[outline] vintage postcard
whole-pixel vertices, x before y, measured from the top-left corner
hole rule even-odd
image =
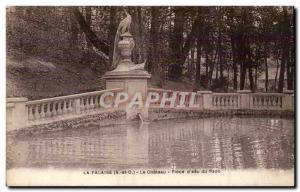
[[[250,186],[278,186],[293,187],[295,183],[295,64],[295,11],[294,6],[16,6],[6,6],[6,182],[9,187],[22,186],[211,186],[215,187]]]

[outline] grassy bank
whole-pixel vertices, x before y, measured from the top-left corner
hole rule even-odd
[[[51,62],[44,58],[29,56],[17,50],[7,51],[6,86],[7,97],[26,97],[30,100],[73,94],[105,89],[105,83],[102,77],[104,73],[104,70],[100,71],[94,71],[90,69],[88,65],[84,65],[74,64],[70,62]],[[180,91],[193,91],[193,86],[191,82],[177,80],[179,81],[165,81],[161,88]],[[156,87],[151,79],[149,87]]]

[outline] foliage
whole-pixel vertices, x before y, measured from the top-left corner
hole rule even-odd
[[[131,31],[134,36],[136,44],[132,58],[135,63],[139,63],[147,59],[146,69],[150,71],[154,80],[160,85],[169,80],[176,80],[186,77],[194,82],[195,89],[202,88],[223,91],[230,89],[236,90],[250,88],[253,92],[260,86],[259,77],[263,75],[265,80],[264,85],[266,91],[277,91],[282,92],[283,88],[294,89],[295,72],[294,7],[225,7],[221,6],[201,7],[125,7],[133,19]],[[7,7],[7,48],[19,50],[30,55],[40,56],[46,59],[64,61],[102,71],[109,70],[111,66],[111,62],[114,38],[118,23],[124,16],[123,7],[94,6],[90,7],[55,7]],[[269,85],[269,78],[274,79],[269,72],[270,67],[275,67],[279,70],[275,78],[275,85]],[[277,61],[272,64],[268,61]]]

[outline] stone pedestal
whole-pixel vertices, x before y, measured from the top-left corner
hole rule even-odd
[[[283,93],[285,94],[282,102],[283,104],[283,109],[286,110],[294,110],[294,90],[284,90]]]
[[[106,79],[106,89],[122,88],[124,93],[125,91],[128,95],[128,101],[132,101],[131,100],[136,93],[141,93],[143,102],[143,107],[141,108],[134,107],[132,108],[128,108],[129,103],[127,103],[126,108],[127,119],[132,119],[136,117],[137,113],[141,113],[143,118],[147,119],[148,117],[148,109],[144,108],[147,95],[147,88],[148,80],[151,76],[147,71],[141,70],[135,70],[133,71],[113,71],[107,72],[104,76],[105,81]]]
[[[203,109],[212,109],[212,95],[211,97],[212,91],[204,90],[206,91],[197,91],[197,94],[203,95],[203,104],[202,102]]]
[[[129,102],[125,103],[126,113],[127,119],[133,119],[137,117],[139,112],[141,114],[143,119],[148,119],[148,108],[144,108],[147,94],[147,81],[151,76],[148,72],[144,70],[145,63],[143,63],[136,65],[131,60],[132,51],[135,45],[134,40],[131,34],[128,31],[120,35],[121,39],[116,45],[116,52],[114,52],[114,57],[113,66],[116,65],[116,68],[112,71],[107,72],[104,76],[104,78],[106,81],[106,89],[110,89],[119,88],[123,89],[123,92],[127,93]],[[135,100],[140,101],[140,97],[142,97],[142,105],[134,105],[131,107],[129,107],[130,101]],[[137,98],[134,97],[138,94]]]
[[[238,90],[237,93],[239,93],[241,95],[240,100],[240,109],[250,109],[252,107],[250,103],[250,93],[252,93],[251,90]]]
[[[26,102],[29,100],[26,98],[21,97],[19,98],[8,98],[7,101],[7,117],[8,125],[7,127],[8,131],[15,130],[26,126],[28,121],[28,113],[26,105]]]

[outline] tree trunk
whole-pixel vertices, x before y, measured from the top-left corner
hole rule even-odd
[[[287,72],[286,74],[287,78],[287,88],[288,90],[292,90],[293,88],[293,77],[291,63],[291,59],[290,61],[291,56],[290,53],[292,52],[291,50],[291,46],[289,49],[289,56],[287,59],[287,64],[286,68]]]
[[[116,23],[116,7],[112,6],[111,5],[110,9],[109,32],[108,36],[110,44],[109,49],[109,65],[111,65],[113,61],[114,46],[114,42],[117,28]]]
[[[222,14],[222,10],[220,6],[218,9],[219,14],[218,19],[219,19],[218,24],[218,49],[217,47],[218,51],[219,61],[219,66],[220,78],[222,81],[223,77],[223,57],[222,53],[223,55],[222,44],[222,34],[221,30]]]
[[[275,89],[277,86],[278,75],[279,67],[279,60],[277,57],[276,62],[277,66],[276,67],[275,82]]]
[[[85,36],[87,44],[87,49],[85,51],[85,55],[84,60],[85,58],[85,63],[88,64],[93,71],[96,71],[96,66],[93,64],[92,59],[90,53],[91,55],[92,46],[91,42],[88,40],[87,36]],[[90,6],[86,6],[85,9],[85,17],[86,23],[89,28],[91,28],[91,17],[92,11]]]
[[[254,89],[257,90],[257,86],[258,76],[258,63],[256,63],[255,68],[255,80]]]
[[[78,45],[78,35],[79,29],[78,31],[77,23],[76,19],[73,14],[73,10],[71,9],[70,8],[70,13],[71,29],[70,44],[70,48],[73,49],[77,47]]]
[[[201,7],[198,8],[198,15],[192,26],[191,32],[188,35],[183,45],[183,37],[184,17],[185,9],[181,7],[176,7],[175,10],[174,32],[171,36],[171,40],[170,45],[172,53],[171,55],[172,61],[171,65],[169,67],[169,71],[168,71],[170,80],[171,79],[177,79],[181,77],[182,75],[183,65],[194,42],[199,30],[200,30],[202,22],[201,14],[202,12]]]
[[[200,34],[201,36],[200,32],[199,35],[197,39],[197,56],[196,67],[195,82],[195,89],[198,90],[199,90],[199,89],[201,85],[200,78],[201,72],[200,74],[201,70],[201,39]]]
[[[281,35],[282,35],[281,39],[282,49],[282,57],[280,69],[279,81],[278,88],[278,92],[283,92],[284,85],[284,81],[285,71],[287,64],[289,61],[289,33],[289,22],[287,12],[287,8],[285,7],[283,7],[283,18],[282,28],[281,26],[282,31]]]
[[[153,6],[152,8],[151,6],[151,21],[150,38],[151,44],[150,42],[149,56],[148,61],[149,59],[149,64],[148,69],[150,69],[152,76],[152,78],[159,87],[163,86],[162,85],[161,76],[161,68],[158,57],[159,53],[158,52],[158,44],[159,38],[158,40],[159,34],[158,36],[159,24],[159,7],[157,7]]]
[[[250,87],[251,91],[254,92],[254,83],[252,71],[252,67],[253,66],[249,65],[248,70],[249,79]]]
[[[78,8],[79,7],[73,7],[73,12],[81,28],[89,40],[93,45],[94,47],[103,53],[106,58],[109,54],[109,42],[106,41],[97,37],[96,35],[91,29],[86,22],[84,18],[80,12]]]
[[[175,18],[174,21],[174,29],[170,39],[171,40],[170,44],[172,52],[171,54],[172,56],[172,62],[169,68],[169,74],[168,76],[172,79],[176,79],[182,76],[182,72],[181,57],[182,53],[183,41],[184,22],[184,13],[185,11],[183,7],[174,7]]]
[[[139,50],[140,48],[139,53],[139,62],[144,62],[144,49],[143,45],[144,47],[143,31],[143,24],[141,10],[142,8],[141,7],[137,7],[138,21],[138,29],[139,33],[140,45]]]
[[[266,43],[265,42],[264,49],[264,57],[265,71],[265,91],[268,92],[269,83],[268,80],[268,71],[267,56],[268,52]]]
[[[237,90],[237,67],[236,56],[235,41],[235,37],[232,33],[231,38],[231,45],[232,53],[233,69],[233,86],[234,90]]]

